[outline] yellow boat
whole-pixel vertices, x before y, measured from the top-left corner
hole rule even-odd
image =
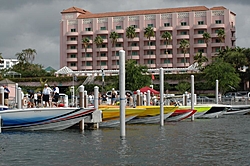
[[[146,110],[138,115],[137,117],[142,117],[153,116],[160,115],[160,106],[138,106],[135,108],[145,108]],[[172,106],[168,105],[170,106],[166,106],[162,107],[164,108],[164,114],[167,114],[172,113],[180,107],[176,106]]]
[[[120,108],[116,106],[117,107],[109,107],[103,108],[105,107],[98,108],[101,110],[102,110],[103,117],[103,121],[112,119],[119,118],[120,116]],[[145,108],[125,108],[125,117],[137,116],[146,110]]]

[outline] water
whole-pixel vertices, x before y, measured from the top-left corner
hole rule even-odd
[[[80,132],[76,129],[69,129],[64,131],[42,132],[3,132],[0,136],[0,166],[12,166],[21,165],[29,166],[40,165],[44,166],[48,165],[63,166],[96,166],[100,165],[105,166],[122,165],[126,166],[167,165],[175,165],[179,166],[188,165],[241,165],[250,165],[250,115],[234,115],[232,116],[227,116],[217,119],[197,119],[193,122],[185,121],[174,123],[167,123],[162,128],[158,124],[152,125],[130,125],[126,126],[126,140],[120,140],[120,128],[110,128],[95,130],[87,130]]]

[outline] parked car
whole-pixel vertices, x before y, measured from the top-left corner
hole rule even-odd
[[[238,101],[245,101],[245,100],[250,98],[250,92],[246,91],[239,91],[237,92],[228,92],[224,94],[223,99],[226,100],[233,100],[237,102]]]
[[[196,98],[197,102],[211,102],[209,103],[215,102],[215,100],[206,96],[197,96]]]

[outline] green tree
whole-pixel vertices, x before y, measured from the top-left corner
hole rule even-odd
[[[26,49],[22,50],[22,51],[27,62],[30,62],[32,64],[35,58],[35,55],[37,55],[37,53],[35,49],[27,48],[29,49]]]
[[[146,74],[148,68],[146,67],[148,66],[138,65],[137,65],[135,60],[127,60],[125,66],[126,71],[125,76],[126,82],[125,87],[126,89],[134,91],[139,89],[145,86],[149,86],[151,82],[151,76],[147,75]]]
[[[117,32],[114,31],[110,33],[110,37],[108,37],[112,40],[111,41],[113,48],[115,48],[117,41],[119,37]],[[116,48],[115,51],[115,59],[118,59],[117,58],[116,53]],[[116,60],[116,69],[118,69],[117,64],[117,60]]]
[[[204,62],[208,62],[208,58],[207,57],[202,55],[202,52],[197,53],[194,57],[194,63],[197,63],[198,64],[198,68],[201,72],[203,69],[202,64],[203,66]]]
[[[136,35],[135,28],[134,26],[130,26],[126,28],[126,37],[129,39],[134,39]],[[131,51],[131,60],[132,58],[132,49]],[[131,48],[132,46],[132,41],[131,43]]]
[[[187,91],[190,90],[191,86],[190,83],[183,81],[182,81],[178,83],[179,84],[175,86],[176,89],[182,94],[183,94]]]
[[[166,40],[166,56],[168,53],[167,46],[168,46],[170,41],[172,40],[172,36],[170,32],[166,31],[161,35],[163,36],[160,36]],[[168,59],[167,58],[167,60],[168,60]]]
[[[234,67],[230,64],[226,62],[225,62],[220,58],[216,58],[216,60],[206,67],[203,72],[204,72],[204,79],[207,81],[208,85],[214,88],[215,88],[215,81],[218,80],[219,82],[219,89],[222,94],[223,94],[227,91],[230,90],[230,86],[238,88],[241,80],[238,73],[236,71]]]
[[[150,46],[151,44],[151,38],[155,36],[154,30],[150,25],[148,28],[147,26],[144,30],[144,36],[150,41],[148,43],[150,55],[150,68],[152,63],[151,56]]]
[[[209,33],[208,32],[204,32],[203,34],[203,38],[205,41],[207,47],[208,49],[208,44],[210,40],[211,37]],[[208,52],[208,51],[207,50],[207,52]]]
[[[226,34],[225,36],[225,31],[223,29],[219,29],[217,33],[217,37],[219,38],[220,44],[220,51],[221,49],[221,43],[225,40]]]
[[[87,64],[86,60],[87,62],[87,54],[86,56],[87,49],[90,43],[90,42],[89,38],[85,37],[86,38],[82,39],[83,46],[85,51],[85,72],[87,67],[87,66],[86,62]]]
[[[180,44],[179,48],[181,49],[184,54],[184,67],[186,67],[186,58],[185,54],[186,54],[189,47],[189,41],[184,39],[183,38],[180,42]]]
[[[99,48],[99,57],[100,55],[100,47],[103,43],[103,39],[99,34],[94,40],[95,45],[96,43],[97,48]]]

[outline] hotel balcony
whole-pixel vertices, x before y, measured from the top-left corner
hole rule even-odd
[[[167,45],[167,48],[166,45],[160,45],[159,48],[162,49],[172,49],[172,45]]]
[[[186,62],[184,66],[184,63],[176,63],[176,67],[179,68],[186,68],[190,66],[190,63],[188,62]]]
[[[123,33],[127,31],[123,29],[114,29],[111,31],[114,31],[118,33]]]
[[[105,56],[103,57],[98,56],[97,58],[96,56],[96,60],[99,61],[107,61],[108,59],[109,58]]]
[[[218,38],[218,37],[217,33],[214,33],[210,34],[211,38]]]
[[[94,50],[91,48],[87,48],[86,52],[92,52]],[[81,52],[85,53],[85,49],[83,49],[85,48],[81,49]]]
[[[225,43],[211,43],[211,47],[221,47],[219,46],[224,47],[225,45]]]
[[[103,43],[108,43],[108,39],[103,39]]]
[[[67,48],[66,53],[77,53],[77,49],[68,49]]]
[[[183,30],[190,29],[190,26],[182,26],[180,25],[175,27],[177,28],[175,29],[179,30]]]
[[[189,35],[178,35],[177,34],[176,39],[189,39]]]
[[[78,36],[78,32],[67,32],[66,35],[69,36]]]
[[[167,27],[163,26],[158,28],[160,29],[158,30],[163,31],[172,31],[173,29],[173,27],[169,26]]]
[[[132,59],[135,60],[139,60],[140,58],[140,56],[138,55],[132,55]],[[130,54],[129,59],[131,59],[131,55]]]
[[[207,25],[193,25],[193,29],[207,29]]]
[[[203,38],[203,34],[195,34],[194,33],[193,38]]]
[[[172,58],[172,54],[161,54],[160,53],[159,58],[164,59],[168,59]]]
[[[67,62],[77,62],[78,61],[77,58],[67,58]]]
[[[91,57],[85,57],[85,55],[83,55],[83,58],[82,56],[81,61],[85,61],[83,62],[88,61],[93,61],[93,58]]]
[[[111,50],[114,51],[119,52],[117,51],[123,50],[123,47],[112,47]]]
[[[119,69],[119,65],[118,64],[116,65],[112,65],[112,70],[114,70]]]
[[[236,38],[234,34],[231,38],[231,40],[236,40]]]
[[[77,44],[77,40],[73,40],[75,41],[66,41],[66,44],[70,45],[74,45]]]
[[[192,47],[197,48],[203,48],[207,47],[206,44],[207,43],[197,43],[192,45],[194,46]]]
[[[123,38],[119,38],[118,37],[117,42],[123,42],[124,41]]]
[[[156,55],[144,55],[143,58],[146,59],[155,59],[156,57]]]
[[[132,39],[128,39],[128,41],[139,41],[139,37],[136,37]]]
[[[223,28],[224,29],[225,28],[225,24],[211,24],[211,28]]]
[[[98,34],[108,34],[110,32],[107,30],[97,30],[96,33],[96,34],[100,35]]]
[[[112,56],[111,59],[114,60],[119,60],[119,56]]]
[[[139,28],[135,28],[135,32],[140,32],[140,29]]]
[[[143,49],[146,50],[155,50],[156,48],[157,47],[153,45],[151,46],[143,46]]]
[[[129,51],[134,50],[140,50],[140,47],[138,46],[131,46],[133,47],[128,47],[128,49]]]
[[[98,53],[99,51],[102,52],[107,52],[108,50],[108,48],[97,48]]]
[[[94,34],[93,31],[81,31],[81,35],[93,35]]]
[[[179,58],[184,58],[184,54],[182,52],[181,54],[177,54],[176,57]],[[185,56],[186,58],[190,57],[189,53],[186,53]]]
[[[75,71],[79,70],[77,68],[77,66],[69,66],[70,69]]]
[[[150,40],[151,41],[155,41],[157,39],[155,37],[151,37]],[[149,41],[149,39],[145,37],[142,39],[145,41]]]
[[[234,32],[236,31],[235,26],[231,26],[230,29],[233,33]]]
[[[160,64],[161,67],[166,68],[172,68],[173,66],[173,64],[171,63],[166,64],[164,63],[165,64]]]

